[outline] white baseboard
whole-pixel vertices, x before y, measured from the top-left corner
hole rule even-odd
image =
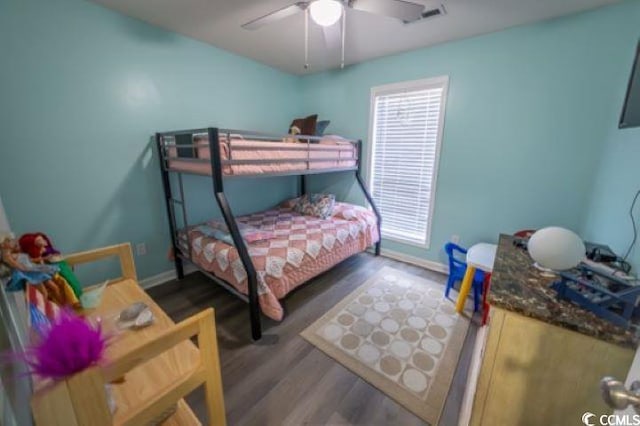
[[[165,283],[172,280],[176,280],[177,276],[174,268],[170,270],[166,271],[141,280],[139,282],[140,286],[145,289],[148,289]],[[194,265],[189,263],[184,263],[184,274],[188,275],[198,270]]]
[[[459,416],[458,426],[469,426],[472,414],[473,404],[479,379],[481,367],[486,346],[488,334],[488,325],[479,328],[477,332],[476,339],[474,343],[474,347],[463,398],[462,405]]]
[[[433,271],[448,274],[448,266],[444,264],[437,262],[408,255],[398,252],[390,250],[382,249],[380,254],[385,257],[424,268]],[[177,278],[174,268],[139,281],[142,288],[147,289],[160,285]],[[184,267],[185,276],[198,270],[193,264],[185,262]]]
[[[402,253],[382,248],[381,251],[381,255],[385,257],[407,263],[440,273],[448,274],[449,270],[447,265],[437,262],[404,254]]]

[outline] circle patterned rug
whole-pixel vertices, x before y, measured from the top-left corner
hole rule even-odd
[[[428,423],[437,424],[450,386],[469,324],[468,316],[457,316],[453,302],[444,298],[444,285],[388,267],[384,267],[322,317],[301,333],[306,340],[389,396]]]

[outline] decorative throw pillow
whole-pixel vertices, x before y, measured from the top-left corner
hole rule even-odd
[[[301,197],[293,210],[300,214],[310,216],[315,216],[324,219],[326,219],[332,215],[335,202],[335,195],[331,194],[308,194]]]
[[[366,207],[347,203],[337,202],[336,201],[332,216],[337,219],[343,219],[349,221],[355,220],[361,222],[365,222],[371,225],[375,225],[376,221],[376,218],[372,211]]]
[[[316,129],[315,136],[323,136],[326,129],[330,123],[330,121],[328,120],[321,120],[323,121],[318,121],[316,124]]]
[[[300,129],[302,135],[311,135],[311,136],[316,134],[316,126],[318,115],[314,114],[309,116],[305,118],[297,118],[293,120],[289,127],[288,134],[293,126],[299,127],[297,128]]]
[[[225,230],[217,229],[213,223],[206,225],[199,225],[193,229],[203,234],[207,237],[216,239],[224,242],[231,245],[233,244],[233,241],[225,226]]]

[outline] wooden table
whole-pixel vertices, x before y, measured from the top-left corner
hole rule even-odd
[[[114,423],[118,423],[131,410],[157,395],[159,390],[169,387],[182,377],[194,371],[198,367],[200,358],[198,348],[189,340],[184,340],[169,350],[126,373],[124,382],[111,384],[117,408],[114,414]],[[138,330],[126,330],[115,335],[106,350],[105,359],[112,360],[120,358],[136,346],[153,340],[160,336],[175,324],[167,315],[141,288],[135,281],[127,279],[107,286],[100,307],[86,312],[92,319],[101,318],[107,323],[114,321],[114,316],[133,302],[144,302],[149,306],[156,320],[151,326]],[[177,411],[166,425],[199,425],[200,423],[184,400],[180,399]],[[106,331],[114,329],[109,324],[105,324]]]
[[[177,411],[162,425],[197,425],[201,424],[182,397],[200,385],[205,386],[211,425],[225,425],[225,416],[213,310],[209,309],[176,325],[137,283],[129,245],[127,244],[67,257],[69,264],[85,263],[112,255],[120,256],[123,277],[113,281],[106,287],[99,308],[83,312],[93,321],[100,320],[106,333],[113,336],[107,348],[104,364],[83,371],[64,381],[56,383],[38,383],[32,402],[32,409],[36,423],[40,425],[81,425],[140,424],[147,423],[177,402]],[[145,302],[154,314],[155,322],[144,329],[117,331],[114,321],[121,310],[135,302]],[[104,397],[104,383],[110,383],[117,410],[111,415]],[[198,336],[198,347],[189,339]]]

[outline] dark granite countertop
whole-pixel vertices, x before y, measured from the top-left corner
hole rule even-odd
[[[549,276],[533,266],[533,261],[526,250],[516,247],[513,243],[514,237],[506,235],[501,235],[495,260],[488,299],[491,305],[551,324],[555,325],[622,346],[637,348],[640,337],[632,331],[623,329],[572,303],[558,300],[556,291],[549,287],[554,281],[559,280],[557,276]]]

